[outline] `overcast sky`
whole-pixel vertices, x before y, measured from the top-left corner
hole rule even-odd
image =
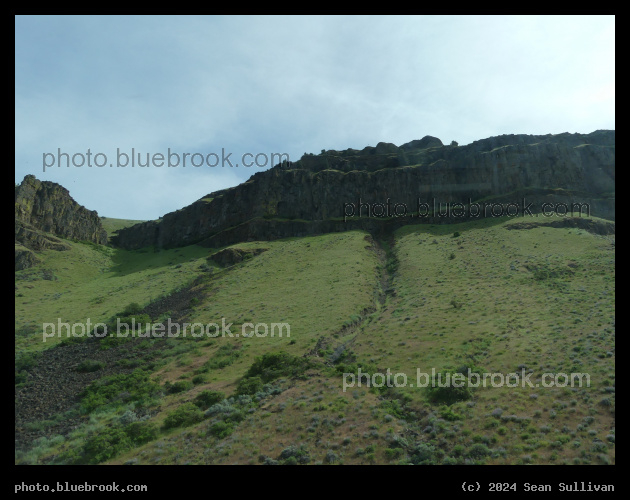
[[[304,152],[318,153],[323,149],[360,149],[384,141],[399,145],[429,135],[462,145],[491,136],[506,134],[589,133],[597,129],[615,129],[615,20],[613,16],[451,17],[324,17],[18,16],[16,20],[15,95],[16,183],[28,174],[64,185],[76,201],[106,217],[152,220],[189,204],[211,192],[236,185],[272,165],[244,167],[241,155],[283,153],[297,161]],[[180,158],[180,167],[116,168],[117,152],[131,155],[132,147],[145,163],[147,153],[159,164],[159,154],[176,153]],[[71,162],[86,161],[89,148],[91,163],[105,163],[105,167],[74,167]],[[217,154],[219,167],[193,167],[189,161],[215,163]],[[183,153],[198,154],[181,167]],[[69,154],[70,168],[63,155],[57,168],[58,152]],[[221,166],[222,152],[234,166]],[[43,171],[44,154],[48,163],[54,165]]]

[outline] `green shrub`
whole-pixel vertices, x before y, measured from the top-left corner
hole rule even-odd
[[[256,359],[244,377],[252,377],[259,376],[263,383],[267,383],[281,377],[286,377],[299,376],[310,367],[310,362],[305,358],[291,355],[285,352],[279,352],[275,353],[268,353]]]
[[[389,274],[392,274],[396,272],[398,268],[398,260],[394,257],[389,257],[386,263],[386,269]]]
[[[73,337],[75,336],[72,336],[68,337],[63,337],[59,343],[59,346],[65,346],[82,343],[82,342],[86,341],[89,337],[85,336]]]
[[[24,354],[20,356],[16,356],[15,361],[15,383],[16,385],[25,383],[27,379],[27,372],[35,367],[41,354],[38,353],[34,354]]]
[[[15,357],[15,371],[18,372],[23,371],[27,371],[35,367],[41,354],[37,353],[28,353],[23,355]]]
[[[130,440],[137,446],[144,444],[157,438],[159,433],[157,425],[151,422],[135,422],[125,426],[124,429]]]
[[[233,432],[234,428],[232,422],[219,421],[210,426],[209,430],[210,434],[220,439],[222,439],[228,436]]]
[[[415,465],[431,465],[436,464],[436,450],[434,446],[422,443],[415,447],[411,454],[411,462]]]
[[[466,455],[471,458],[476,459],[483,458],[492,454],[492,452],[485,444],[478,443],[471,446],[467,451]]]
[[[331,450],[328,450],[323,461],[328,464],[333,464],[339,460],[339,459],[338,455]]]
[[[119,428],[109,428],[89,437],[83,449],[84,455],[78,459],[80,463],[96,464],[110,459],[132,447],[132,441],[124,430]]]
[[[174,394],[184,392],[189,390],[193,387],[193,383],[189,381],[181,380],[174,383],[167,381],[164,385],[165,391],[169,394]]]
[[[225,394],[221,392],[209,390],[205,390],[198,394],[195,398],[193,402],[197,407],[202,408],[208,408],[213,405],[216,404],[225,399]]]
[[[462,455],[465,449],[463,445],[459,444],[457,445],[455,445],[452,450],[452,454],[456,457],[458,457]]]
[[[461,420],[462,418],[461,414],[454,413],[450,407],[446,406],[445,406],[441,408],[440,412],[440,416],[444,419],[448,421],[452,421]]]
[[[121,314],[124,316],[131,316],[135,315],[140,314],[142,310],[141,306],[138,303],[134,302],[129,304],[124,308],[124,309]]]
[[[465,377],[458,377],[457,384],[463,387],[455,387],[452,376],[457,374],[448,370],[444,370],[434,375],[432,382],[428,388],[428,396],[430,401],[437,403],[450,405],[458,401],[469,400],[472,396],[472,390],[468,385],[468,379]],[[465,379],[462,385],[462,378]]]
[[[137,314],[135,315],[123,315],[119,317],[115,317],[110,323],[108,327],[108,331],[115,332],[120,328],[120,334],[123,335],[127,332],[136,331],[146,331],[146,325],[151,323],[151,318],[146,314]],[[108,338],[127,338],[125,337],[113,336]]]
[[[89,360],[89,359],[83,361],[76,367],[75,371],[82,373],[94,372],[103,369],[106,365],[103,361]]]
[[[291,445],[283,449],[277,460],[284,460],[286,465],[291,464],[295,465],[298,464],[307,464],[312,460],[305,445],[301,444],[299,447],[295,445]]]
[[[256,376],[245,378],[240,380],[237,386],[236,395],[254,395],[262,389],[263,383],[260,377]]]
[[[90,435],[86,441],[81,454],[73,450],[68,450],[60,456],[61,463],[88,464],[97,464],[113,458],[122,453],[136,446],[138,446],[157,438],[158,434],[157,426],[153,423],[147,422],[134,422],[122,428],[118,427],[110,427],[99,431]]]
[[[405,411],[402,407],[400,401],[396,399],[386,400],[382,402],[379,406],[385,410],[388,414],[393,416],[399,419],[403,419],[407,418]]]
[[[194,404],[190,402],[183,404],[167,416],[164,422],[164,428],[167,429],[192,425],[201,421],[204,419],[204,413]]]
[[[137,368],[131,374],[123,374],[104,377],[95,381],[83,391],[81,404],[84,411],[89,413],[97,408],[109,405],[116,407],[134,401],[141,403],[158,394],[161,390],[160,386],[155,382],[150,379],[149,373]]]
[[[401,448],[395,448],[389,449],[389,448],[385,450],[385,453],[388,459],[395,459],[400,457],[404,454],[404,450]]]
[[[239,395],[254,395],[262,389],[263,385],[281,377],[294,377],[301,376],[311,366],[311,362],[304,358],[291,355],[285,352],[277,352],[275,353],[267,353],[261,357],[257,357],[252,365],[238,384],[236,394]]]
[[[124,310],[126,311],[112,316],[107,324],[107,330],[111,335],[100,336],[104,332],[103,328],[101,332],[94,334],[99,337],[100,347],[106,349],[128,342],[134,338],[133,332],[138,332],[137,334],[147,335],[150,334],[152,321],[148,314],[140,314],[138,309],[136,308],[137,304],[131,304]],[[137,313],[127,314],[128,309],[138,311]],[[88,337],[80,337],[79,340],[84,340]]]

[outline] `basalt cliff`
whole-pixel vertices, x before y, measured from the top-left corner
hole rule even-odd
[[[162,218],[120,230],[113,243],[128,250],[150,246],[167,248],[197,243],[211,247],[219,247],[240,241],[273,239],[360,228],[372,231],[417,222],[442,223],[459,222],[463,219],[419,209],[419,202],[428,202],[430,207],[458,203],[468,206],[472,203],[530,206],[532,212],[540,212],[543,203],[573,205],[587,206],[591,215],[614,220],[615,166],[615,130],[599,130],[589,134],[505,135],[479,140],[465,146],[445,145],[438,139],[430,136],[399,146],[385,142],[362,150],[324,151],[319,155],[305,154],[299,161],[282,163],[266,171],[256,173],[248,181],[235,187],[211,193],[190,205]],[[383,215],[378,205],[387,203],[391,212],[396,205],[396,214]],[[363,204],[362,217],[358,217],[359,204]]]
[[[30,267],[38,262],[35,252],[47,249],[64,251],[69,247],[56,236],[69,239],[89,241],[100,244],[107,244],[107,234],[96,211],[91,211],[80,205],[70,196],[68,190],[56,183],[38,180],[32,175],[26,175],[21,184],[15,186],[15,269],[20,270]]]

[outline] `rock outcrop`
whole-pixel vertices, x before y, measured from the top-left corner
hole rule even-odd
[[[266,248],[243,249],[233,247],[222,250],[211,255],[208,259],[211,259],[222,267],[227,267],[252,258],[269,249]]]
[[[17,271],[25,269],[33,266],[38,264],[39,260],[33,251],[21,245],[17,244],[15,246],[15,270]]]
[[[615,223],[611,221],[586,219],[578,217],[569,217],[550,221],[520,222],[509,225],[505,228],[509,230],[524,229],[531,229],[539,227],[574,228],[582,229],[597,235],[615,235]]]
[[[54,235],[63,238],[94,242],[100,244],[107,244],[107,234],[96,211],[91,211],[80,205],[71,197],[67,189],[56,183],[38,180],[32,175],[27,175],[19,186],[15,186],[15,231],[16,253],[16,270],[27,268],[37,263],[37,257],[31,252],[49,249],[63,251],[70,247]]]
[[[77,203],[70,195],[67,189],[58,184],[48,181],[40,181],[32,175],[27,175],[19,186],[15,187],[15,220],[25,225],[29,225],[38,230],[65,238],[88,241],[100,244],[107,244],[107,234],[96,211],[89,210]]]
[[[31,250],[40,251],[50,249],[60,251],[70,250],[70,247],[60,239],[36,229],[32,226],[17,220],[15,222],[15,241]]]
[[[160,221],[151,221],[120,230],[112,242],[124,248],[132,249],[150,246],[173,247],[203,242],[230,244],[249,238],[260,239],[294,236],[291,225],[282,221],[294,221],[310,235],[333,226],[337,230],[348,204],[379,203],[404,204],[409,213],[417,210],[418,200],[441,203],[468,203],[492,200],[504,204],[521,202],[523,198],[535,205],[543,203],[589,204],[591,215],[614,220],[615,164],[615,132],[601,130],[589,134],[505,135],[476,141],[466,146],[445,145],[438,139],[430,136],[399,146],[383,143],[362,150],[324,151],[319,155],[304,155],[298,162],[285,162],[266,171],[257,173],[242,185],[212,193],[183,209],[167,214]],[[278,231],[260,238],[265,219]]]

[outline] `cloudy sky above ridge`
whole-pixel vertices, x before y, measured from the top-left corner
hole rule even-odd
[[[270,166],[270,153],[286,153],[294,161],[306,152],[318,154],[322,149],[362,148],[383,141],[399,145],[429,135],[464,145],[479,139],[504,134],[589,133],[597,129],[615,129],[615,18],[611,16],[446,16],[288,17],[88,16],[16,16],[15,70],[16,183],[28,174],[64,185],[76,201],[106,217],[151,220],[187,205],[213,191],[237,185]],[[116,167],[117,153],[132,154],[141,159],[170,151],[180,157],[179,167]],[[264,167],[242,165],[246,152],[269,159]],[[219,167],[194,167],[190,162],[204,157],[214,161],[217,154]],[[86,160],[89,149],[92,163],[105,163],[104,167],[71,166]],[[180,166],[183,153],[189,153],[185,169]],[[219,160],[228,154],[233,167]],[[44,156],[50,167],[43,169]]]

